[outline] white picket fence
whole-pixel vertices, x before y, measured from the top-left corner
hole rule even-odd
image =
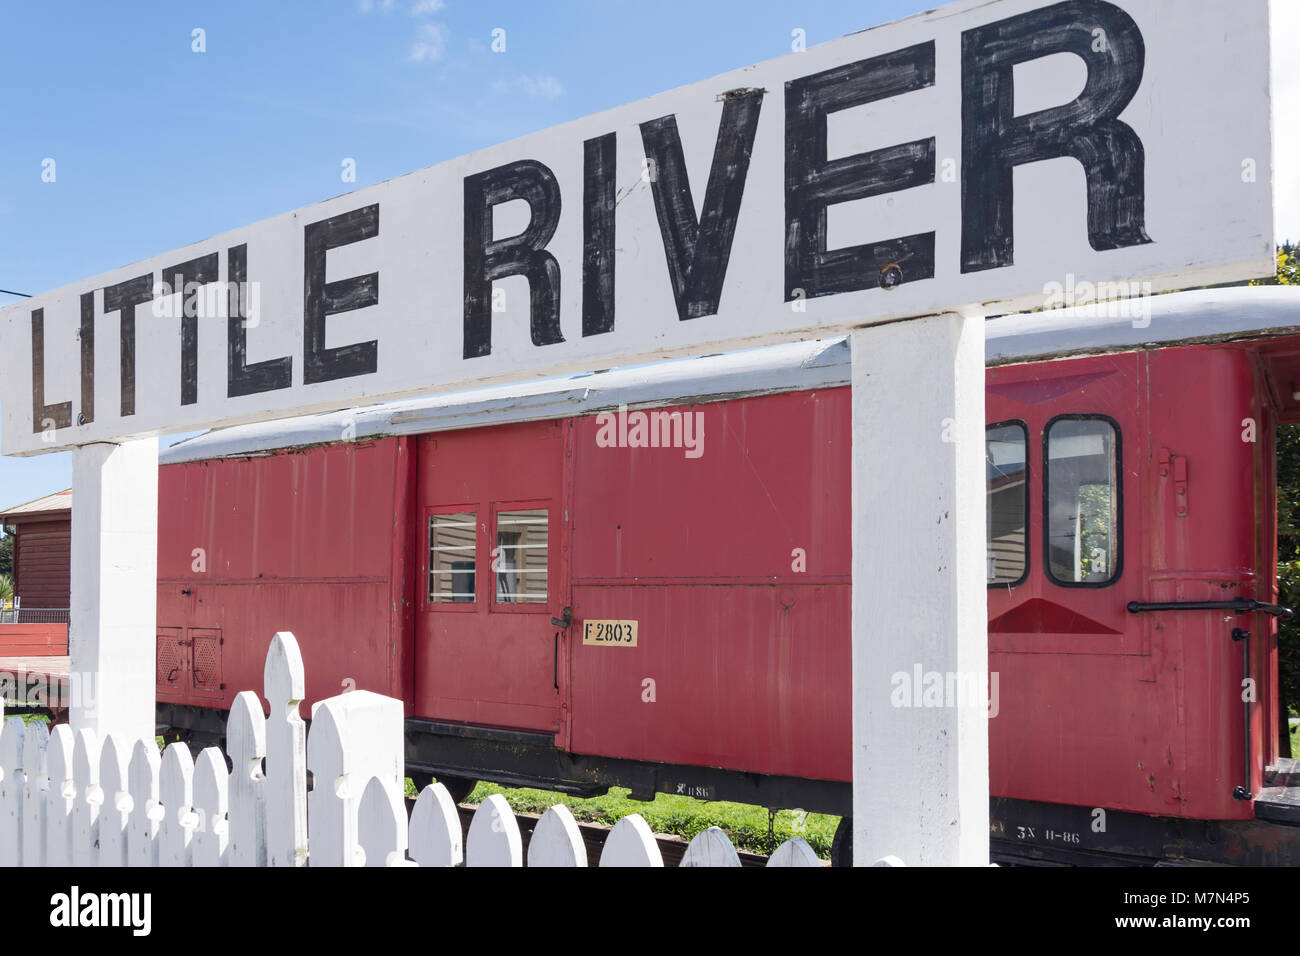
[[[120,741],[79,730],[9,717],[0,730],[0,866],[524,866],[522,838],[514,815],[502,795],[492,795],[477,809],[463,842],[459,814],[446,788],[435,782],[420,794],[408,821],[404,803],[403,702],[366,691],[351,691],[320,702],[313,707],[310,740],[297,708],[304,695],[304,670],[296,638],[282,631],[271,642],[264,671],[264,694],[271,707],[268,719],[253,691],[239,693],[228,717],[226,742],[233,772],[215,746],[203,750],[196,763],[185,743],[171,743],[160,756],[155,740]],[[588,866],[587,851],[569,808],[557,804],[539,818],[528,845],[527,866]],[[598,865],[663,867],[658,845],[645,820],[635,814],[622,818],[609,832]],[[736,851],[723,830],[713,826],[690,841],[681,866],[741,866]],[[803,839],[788,839],[771,857],[767,866],[820,866],[815,854]],[[313,790],[307,790],[307,769],[313,774]],[[893,857],[876,865],[902,865]]]

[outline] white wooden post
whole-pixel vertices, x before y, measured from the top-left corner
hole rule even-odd
[[[308,849],[306,798],[306,736],[305,725],[299,713],[299,705],[305,695],[305,674],[300,650],[292,632],[277,632],[271,641],[264,668],[264,691],[270,711],[267,727],[267,755],[265,759],[265,797],[267,853],[266,864],[273,867],[308,865]]]
[[[154,735],[157,575],[157,438],[148,438],[116,444],[103,443],[78,446],[73,453],[73,510],[71,534],[71,602],[69,636],[71,705],[68,719],[74,731],[88,726],[102,736],[111,732],[122,740],[151,739]]]
[[[923,706],[923,688],[911,686],[918,672],[961,687],[987,689],[984,424],[984,319],[946,314],[852,332],[852,576],[854,863],[861,866],[895,853],[913,865],[987,865],[989,859],[987,709],[977,701],[944,699],[941,706]]]

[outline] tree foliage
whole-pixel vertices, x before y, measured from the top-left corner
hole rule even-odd
[[[1278,581],[1281,604],[1300,610],[1300,424],[1285,424],[1278,427],[1276,439],[1277,455]],[[1293,619],[1279,622],[1279,674],[1281,695],[1293,713],[1300,707],[1300,615]],[[1277,277],[1258,284],[1300,285],[1300,247],[1287,242],[1278,251]]]

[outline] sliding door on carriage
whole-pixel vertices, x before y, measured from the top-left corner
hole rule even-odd
[[[420,439],[416,546],[418,557],[413,716],[471,724],[548,732],[558,730],[563,689],[564,629],[552,623],[569,603],[561,559],[564,422],[539,422],[430,435]]]

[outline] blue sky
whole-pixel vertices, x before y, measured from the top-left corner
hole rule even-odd
[[[789,52],[792,29],[803,29],[810,45],[931,8],[935,0],[748,0],[724,4],[708,0],[497,2],[458,0],[323,0],[319,2],[235,2],[11,3],[0,10],[0,288],[36,294],[215,234],[553,125]],[[0,507],[10,506],[70,485],[70,455],[58,454],[26,459],[0,458]],[[356,184],[340,181],[343,158],[356,159]],[[505,29],[505,53],[490,50],[493,28]],[[42,161],[55,159],[56,182],[41,182]],[[204,29],[205,53],[192,52],[193,29]]]

